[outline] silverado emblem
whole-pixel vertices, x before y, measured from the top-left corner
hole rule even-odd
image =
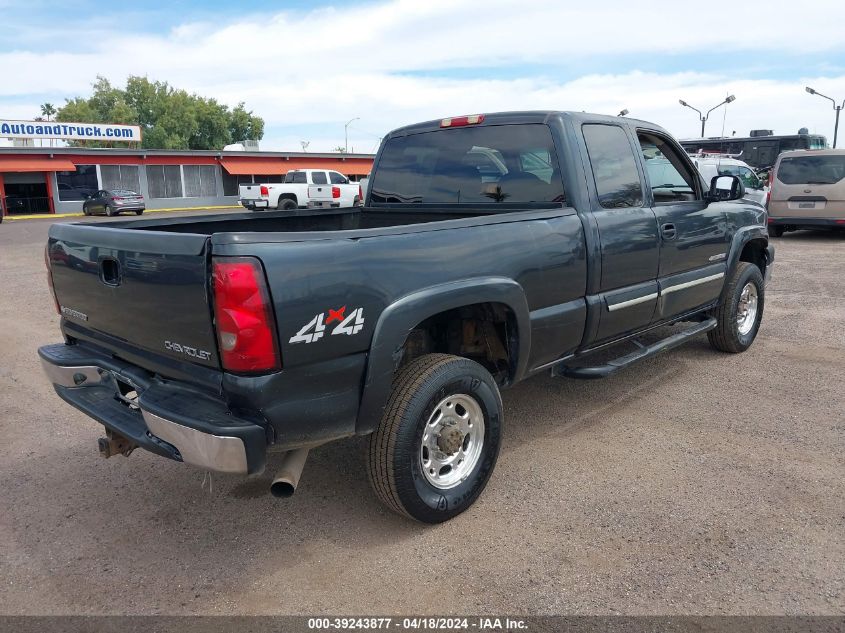
[[[73,318],[83,321],[88,321],[88,315],[79,311],[73,309],[65,306],[61,306],[61,311],[62,315],[66,317]]]

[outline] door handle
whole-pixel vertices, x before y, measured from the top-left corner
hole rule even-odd
[[[669,240],[675,239],[677,236],[677,231],[675,225],[671,223],[661,225],[661,234],[664,239]]]

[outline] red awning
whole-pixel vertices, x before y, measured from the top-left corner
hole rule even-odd
[[[277,158],[222,158],[220,162],[226,171],[231,175],[251,175],[255,174],[266,175],[284,175],[292,168],[288,161],[283,161]]]
[[[40,172],[44,171],[48,172],[59,171],[76,171],[76,166],[69,160],[60,158],[38,157],[26,157],[0,156],[0,172]]]

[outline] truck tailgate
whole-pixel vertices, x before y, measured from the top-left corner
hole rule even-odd
[[[180,361],[216,368],[219,364],[209,298],[209,241],[206,235],[139,230],[99,225],[55,224],[49,231],[48,254],[57,301],[63,318],[77,327],[104,334],[156,354]]]

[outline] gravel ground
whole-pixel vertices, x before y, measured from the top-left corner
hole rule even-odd
[[[845,614],[845,434],[845,235],[795,233],[776,240],[777,260],[761,332],[753,349],[739,356],[714,353],[703,339],[640,364],[610,379],[588,382],[538,377],[505,392],[505,435],[499,464],[481,500],[469,511],[445,525],[426,528],[382,509],[370,492],[363,467],[363,440],[343,441],[315,450],[306,467],[300,489],[292,499],[280,502],[267,494],[270,474],[251,480],[214,476],[212,492],[200,486],[204,474],[143,452],[103,461],[95,448],[101,427],[57,398],[43,376],[36,358],[37,346],[60,340],[57,318],[46,286],[42,251],[50,221],[36,220],[0,224],[0,434],[0,614],[319,614],[323,613],[722,614]]]

